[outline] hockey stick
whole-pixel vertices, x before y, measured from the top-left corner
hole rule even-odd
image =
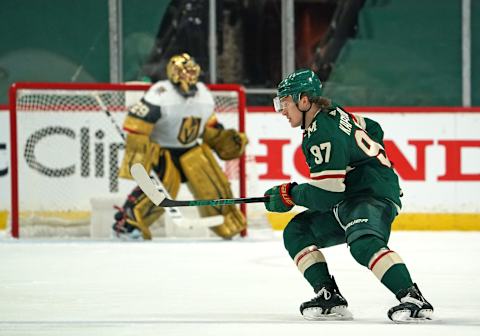
[[[174,224],[180,227],[209,227],[221,225],[224,221],[224,217],[220,215],[213,216],[200,218],[190,219],[185,218],[180,210],[176,207],[168,207],[166,210],[172,220]],[[154,185],[159,192],[163,194],[167,198],[171,198],[167,190],[163,185],[159,179],[154,173],[153,177],[147,176]],[[142,170],[146,173],[145,169]],[[145,193],[148,196],[149,195]]]
[[[180,227],[207,227],[216,226],[222,224],[224,220],[223,216],[218,215],[216,216],[207,217],[195,219],[189,219],[185,218],[179,209],[175,207],[170,207],[166,209],[167,213],[172,220],[174,224]],[[118,133],[125,142],[126,136],[122,130],[114,119],[107,107],[100,97],[99,93],[96,92],[92,94],[96,100],[102,110],[107,116]],[[156,174],[152,174],[153,178],[152,179],[147,175],[151,182],[155,184],[159,192],[163,193],[166,197],[171,198],[167,190],[162,183]]]
[[[91,94],[93,95],[93,96],[96,100],[102,110],[107,116],[115,128],[117,132],[124,141],[126,140],[126,137],[124,133],[120,127],[114,119],[104,102],[102,100],[99,93],[95,92]]]
[[[207,200],[174,200],[166,197],[164,193],[160,192],[155,185],[142,165],[137,163],[132,166],[130,172],[141,189],[154,204],[158,206],[165,207],[196,206],[209,206],[226,205],[248,203],[257,203],[269,201],[269,196],[246,198],[215,199]]]

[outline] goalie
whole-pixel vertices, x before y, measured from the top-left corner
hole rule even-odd
[[[192,57],[184,53],[172,57],[166,65],[167,80],[158,81],[149,89],[138,103],[131,107],[123,125],[124,129],[127,133],[125,153],[119,172],[119,177],[131,179],[130,168],[134,163],[141,163],[149,173],[152,169],[156,173],[172,197],[176,198],[181,183],[186,182],[194,197],[200,199],[233,198],[228,180],[218,164],[212,150],[223,160],[231,160],[242,156],[248,141],[244,134],[232,129],[226,129],[215,119],[213,96],[204,84],[198,80],[201,69]],[[154,205],[137,186],[128,196],[122,208],[118,208],[113,226],[114,233],[118,237],[130,239],[151,239],[150,226],[163,214],[164,209]],[[222,224],[211,228],[218,236],[229,239],[247,228],[245,218],[238,208],[233,205],[218,206],[200,207],[200,215],[204,217],[221,215],[225,218]]]

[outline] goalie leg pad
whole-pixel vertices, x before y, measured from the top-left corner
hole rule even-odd
[[[152,236],[149,227],[157,219],[163,214],[164,210],[160,208],[155,207],[153,203],[142,193],[137,199],[133,208],[134,219],[127,219],[128,223],[135,226],[139,228],[142,233],[143,238],[146,240],[151,240]]]
[[[142,191],[137,187],[128,195],[127,199],[122,208],[119,208],[114,217],[116,222],[112,228],[117,232],[117,236],[123,230],[120,228],[127,224],[125,228],[129,233],[133,228],[137,228],[141,233],[143,239],[150,240],[151,238],[151,233],[148,227],[145,223],[152,222],[161,215],[161,212],[154,208],[153,205]],[[152,219],[146,217],[143,213],[147,213]],[[151,206],[147,203],[151,203]]]
[[[149,228],[164,212],[164,209],[160,207],[156,207],[140,189],[136,188],[133,193],[129,196],[124,208],[131,208],[126,212],[134,215],[126,218],[126,222],[138,228],[142,233],[143,238],[149,241],[152,237]],[[161,169],[158,174],[160,179],[169,193],[175,197],[178,193],[180,186],[180,174],[173,162],[169,150],[162,150],[161,152],[159,165],[155,169],[156,171]]]
[[[194,148],[181,156],[180,163],[187,179],[189,188],[196,199],[207,199],[234,198],[227,177],[218,164],[211,150],[206,144]],[[240,210],[234,205],[226,205],[224,206],[203,206],[199,208],[200,213],[202,217],[220,215],[224,215],[224,223],[211,229],[222,238],[230,238],[243,231],[246,227],[246,222],[244,217]]]
[[[130,168],[134,163],[141,163],[149,173],[153,165],[159,164],[158,163],[160,152],[160,145],[150,141],[149,136],[146,135],[127,133],[125,152],[119,171],[119,177],[128,179],[132,179]]]
[[[244,217],[242,213],[239,209],[232,205],[228,205],[224,211],[224,220],[223,224],[211,228],[214,233],[221,237],[228,239],[234,236],[242,231],[246,228],[246,222]]]

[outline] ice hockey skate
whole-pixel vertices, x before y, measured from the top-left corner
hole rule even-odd
[[[112,227],[113,231],[113,236],[116,238],[123,240],[143,240],[142,234],[140,230],[134,226],[127,223],[121,225],[117,222],[118,223],[114,223]]]
[[[333,277],[332,278],[332,283],[322,287],[316,292],[316,296],[309,301],[302,303],[300,307],[300,311],[304,318],[308,320],[352,320],[353,316],[348,309],[348,304],[344,297],[341,295]]]
[[[398,305],[391,308],[388,312],[388,317],[396,323],[421,323],[432,320],[433,310],[432,306],[422,295],[416,284],[413,285],[413,286],[401,291],[397,294],[397,298],[401,303]]]

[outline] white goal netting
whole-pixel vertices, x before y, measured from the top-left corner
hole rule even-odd
[[[10,104],[16,119],[16,131],[12,132],[15,142],[11,149],[15,151],[16,162],[12,162],[12,185],[14,189],[12,205],[12,232],[22,236],[65,237],[90,236],[92,199],[101,198],[111,198],[121,207],[124,199],[135,186],[134,182],[118,178],[118,168],[123,156],[124,144],[120,128],[129,107],[138,101],[149,86],[141,84],[135,85],[113,84],[37,84],[18,83],[16,91],[16,100]],[[211,88],[216,101],[216,111],[219,121],[229,128],[243,129],[244,105],[239,99],[239,87],[231,85],[216,85]],[[244,166],[240,159],[222,164],[232,185],[232,189],[236,197],[241,197],[244,189]],[[113,220],[105,225],[111,226]]]

